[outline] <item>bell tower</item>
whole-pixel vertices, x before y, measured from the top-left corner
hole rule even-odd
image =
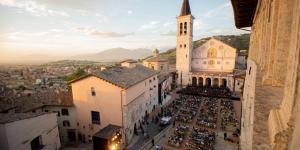
[[[194,17],[192,16],[190,7],[189,0],[183,0],[182,6],[180,14],[177,18],[177,37],[176,58],[176,68],[178,75],[178,85],[182,85],[184,86],[188,84],[189,82],[189,75],[188,75],[191,70],[192,53],[193,47],[193,25]]]

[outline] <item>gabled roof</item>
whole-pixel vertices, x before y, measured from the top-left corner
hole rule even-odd
[[[195,48],[194,49],[194,50],[209,42],[213,40],[218,41],[224,44],[225,45],[226,45],[234,49],[237,49],[233,46],[231,46],[233,45],[228,42],[221,39],[220,39],[213,37],[209,39],[204,41],[203,42],[202,44]]]
[[[111,139],[117,131],[118,133],[121,128],[120,126],[114,125],[109,124],[109,125],[102,129],[98,132],[93,135],[95,137],[101,138],[104,139]]]
[[[74,83],[87,77],[94,76],[99,78],[119,87],[124,88],[122,89],[127,89],[132,86],[153,76],[159,73],[159,72],[153,70],[148,68],[141,65],[136,65],[136,67],[129,68],[127,67],[115,67],[101,71],[98,71],[92,74],[89,74],[87,75],[72,81],[70,82],[73,83]]]
[[[4,112],[13,109],[18,113],[23,113],[36,109],[47,106],[68,107],[72,107],[73,105],[73,100],[71,92],[67,91],[57,91],[50,89],[52,90],[47,90],[35,93],[30,95],[18,97],[14,97],[4,101],[0,101],[0,112]]]
[[[19,113],[23,113],[26,112],[39,108],[47,106],[67,107],[72,107],[73,105],[73,98],[71,92],[67,91],[68,92],[60,91],[60,92],[53,90],[47,90],[45,91],[39,92],[29,96],[24,96],[14,99],[15,107],[16,105],[15,111]]]
[[[253,23],[253,20],[255,13],[258,1],[259,0],[231,0],[233,8],[235,21],[235,24],[237,28],[251,27]]]
[[[23,120],[32,118],[40,116],[47,114],[51,114],[52,113],[41,112],[39,113],[0,113],[0,124],[4,124],[13,122]]]
[[[180,16],[184,16],[191,15],[191,11],[190,7],[189,0],[183,0],[181,11]]]
[[[121,63],[126,63],[124,62],[129,63],[137,63],[137,61],[132,59],[125,59],[120,62]]]

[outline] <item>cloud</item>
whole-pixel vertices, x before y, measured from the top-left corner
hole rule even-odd
[[[154,29],[158,27],[159,22],[155,21],[152,21],[147,24],[141,25],[139,29],[137,30],[141,31]]]
[[[128,10],[127,13],[128,15],[132,15],[133,13],[133,11],[132,10]]]
[[[95,36],[105,38],[117,38],[126,37],[134,34],[132,33],[125,33],[109,32],[104,32],[100,31],[93,27],[78,27],[80,28],[76,28],[75,31],[86,34],[87,35]]]
[[[163,24],[164,27],[168,27],[175,24],[175,22],[167,22]]]
[[[176,31],[169,31],[167,32],[159,34],[162,36],[176,36]]]
[[[49,31],[59,33],[64,32],[64,30],[60,29],[52,29]]]
[[[201,19],[197,19],[193,22],[195,23],[193,25],[195,26],[193,26],[195,30],[203,29],[205,27],[205,23],[200,20]]]
[[[71,16],[67,13],[63,11],[59,11],[50,9],[48,9],[45,5],[39,4],[35,1],[31,0],[0,0],[0,5],[10,7],[21,9],[21,10],[29,13],[34,16],[58,16],[69,17]],[[19,9],[18,12],[20,13]]]
[[[227,11],[222,12],[221,10],[226,9],[224,8],[229,8],[231,6],[230,2],[227,2],[223,4],[218,6],[219,7],[216,7],[208,11],[204,14],[204,17],[208,17],[206,18],[211,17],[212,17],[216,15],[217,14],[223,14],[225,12],[229,12]]]

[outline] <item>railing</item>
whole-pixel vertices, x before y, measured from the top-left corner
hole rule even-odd
[[[163,138],[170,129],[171,129],[172,125],[170,125],[164,129],[159,133],[152,138],[140,147],[139,150],[149,150],[153,147],[152,143],[152,139],[154,139],[154,143],[156,143],[162,139],[162,136]]]

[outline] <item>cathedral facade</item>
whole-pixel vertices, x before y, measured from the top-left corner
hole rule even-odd
[[[233,90],[234,84],[234,77],[233,75],[235,66],[236,54],[236,49],[228,45],[223,42],[216,39],[212,38],[197,48],[193,46],[193,24],[194,18],[191,12],[190,6],[188,0],[184,0],[182,6],[180,15],[177,18],[177,38],[176,61],[176,68],[178,75],[178,85],[187,86],[187,85],[200,86],[214,86],[218,87],[222,86],[227,87]]]

